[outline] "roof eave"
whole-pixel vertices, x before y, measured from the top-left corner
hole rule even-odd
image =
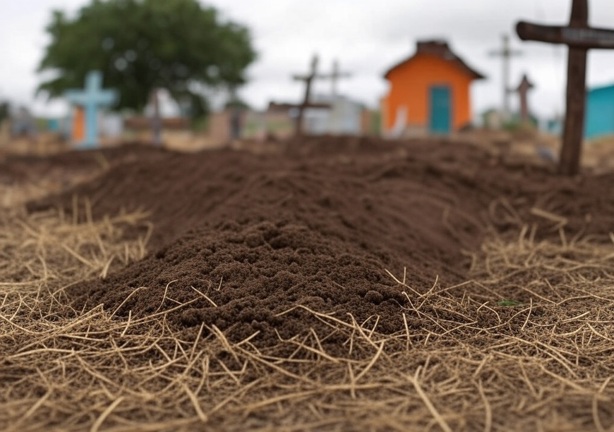
[[[471,76],[473,80],[479,80],[486,79],[486,76],[478,72],[474,69],[467,65],[463,60],[456,56],[452,61],[454,61]],[[393,71],[407,63],[413,60],[418,54],[418,52],[410,57],[398,63],[386,71],[384,75],[384,78],[389,80],[389,76]]]

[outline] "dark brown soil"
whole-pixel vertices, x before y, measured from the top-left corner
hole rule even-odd
[[[163,149],[144,144],[128,143],[122,146],[90,151],[81,151],[75,150],[48,156],[10,155],[0,159],[0,184],[33,183],[45,182],[62,183],[68,186],[73,183],[75,178],[90,178],[115,165],[145,158],[151,160],[169,153]]]
[[[298,304],[345,318],[351,313],[359,322],[378,315],[378,331],[390,333],[403,329],[399,307],[407,302],[403,290],[385,270],[401,278],[406,267],[408,286],[425,292],[439,275],[441,283],[448,285],[463,281],[470,261],[464,251],[477,251],[489,225],[514,236],[523,224],[536,224],[540,236],[559,236],[555,221],[530,211],[535,208],[566,218],[565,231],[605,236],[614,229],[614,175],[586,176],[573,179],[562,178],[535,164],[506,166],[475,146],[434,141],[398,143],[368,139],[330,138],[298,141],[284,151],[257,155],[250,152],[225,150],[188,154],[139,150],[136,158],[116,158],[101,176],[64,193],[28,204],[31,212],[57,205],[71,211],[74,195],[92,202],[94,217],[137,209],[150,210],[154,227],[149,256],[104,279],[81,284],[69,290],[77,309],[104,303],[106,309],[126,318],[131,310],[133,318],[191,303],[168,315],[173,327],[188,332],[197,331],[202,323],[219,328],[235,341],[261,331],[256,341],[263,346],[322,324],[299,309],[284,314]],[[87,158],[87,154],[74,154],[63,158]]]

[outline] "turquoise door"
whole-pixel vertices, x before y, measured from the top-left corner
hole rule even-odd
[[[451,132],[451,92],[449,86],[434,86],[430,88],[430,96],[429,94],[430,106],[429,130],[431,133],[444,134]]]

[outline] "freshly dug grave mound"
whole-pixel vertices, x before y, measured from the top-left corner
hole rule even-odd
[[[404,142],[384,141],[371,138],[311,137],[289,144],[279,143],[276,151],[258,155],[245,151],[219,150],[186,155],[140,146],[130,146],[103,151],[103,156],[110,161],[108,172],[90,182],[29,203],[27,208],[32,212],[59,206],[69,213],[73,212],[76,196],[80,199],[80,216],[90,205],[94,217],[99,218],[125,210],[147,209],[156,228],[149,246],[154,249],[212,218],[213,212],[235,218],[235,211],[240,212],[273,194],[285,191],[286,197],[309,198],[302,189],[295,196],[291,185],[284,186],[284,176],[293,175],[294,181],[317,177],[332,185],[333,193],[353,193],[345,180],[350,179],[360,191],[375,192],[376,199],[372,206],[386,205],[390,199],[405,202],[393,205],[399,219],[405,218],[407,209],[415,209],[414,213],[424,213],[429,221],[428,211],[422,212],[419,206],[426,201],[472,218],[479,217],[478,226],[485,218],[502,231],[512,228],[513,233],[525,223],[533,223],[546,228],[564,226],[573,232],[604,233],[611,229],[610,215],[614,209],[612,185],[614,174],[586,175],[572,179],[555,175],[552,168],[531,164],[508,166],[476,146],[462,143],[430,140]],[[241,208],[226,209],[228,200],[247,191],[251,195],[246,197]],[[70,158],[100,160],[98,152],[69,153]],[[67,167],[61,154],[62,163],[44,162],[53,167]],[[258,179],[270,181],[259,188],[254,186]],[[30,166],[29,171],[38,174],[40,170]],[[479,244],[473,238],[469,245]]]
[[[127,162],[138,160],[151,160],[170,153],[164,149],[143,144],[133,143],[128,143],[121,146],[84,151],[80,150],[74,150],[49,156],[36,156],[10,155],[0,161],[0,184],[22,183],[35,182],[52,179],[62,179],[68,181],[73,177],[88,176],[99,173],[112,166]]]
[[[322,312],[336,312],[342,318],[350,311],[360,323],[373,315],[381,315],[379,330],[388,333],[397,331],[400,323],[399,306],[406,303],[406,298],[383,269],[383,263],[359,247],[327,237],[304,225],[279,221],[268,221],[255,224],[241,224],[231,222],[212,228],[200,228],[103,281],[86,283],[70,291],[78,303],[90,306],[103,303],[118,316],[142,317],[177,307],[176,311],[165,314],[173,327],[198,329],[203,322],[207,327],[217,326],[232,341],[240,341],[260,330],[259,344],[271,346],[279,341],[279,337],[290,338],[307,330],[325,326],[303,310],[288,311],[298,305]],[[421,286],[431,283],[424,274],[409,274],[408,282]]]
[[[266,344],[307,331],[319,324],[313,316],[298,309],[285,313],[298,305],[343,316],[350,313],[359,321],[379,316],[378,332],[390,333],[402,330],[401,306],[407,303],[406,288],[396,283],[386,270],[399,277],[405,272],[407,285],[418,292],[426,292],[437,278],[445,285],[463,282],[470,259],[462,252],[476,250],[490,224],[515,233],[524,223],[535,223],[541,236],[559,236],[558,228],[606,236],[612,229],[614,201],[611,176],[568,179],[557,177],[543,168],[528,166],[506,167],[473,146],[441,142],[383,143],[380,151],[372,140],[326,139],[294,143],[287,153],[261,155],[225,150],[188,155],[170,154],[164,157],[119,164],[100,177],[65,193],[29,205],[32,210],[58,205],[70,212],[75,194],[90,203],[95,217],[138,208],[149,210],[154,227],[150,256],[102,280],[85,283],[68,290],[79,310],[103,303],[106,309],[128,319],[173,309],[166,316],[176,328],[198,331],[200,324],[218,327],[236,342],[260,330],[259,341]]]
[[[18,156],[12,155],[5,158],[0,158],[0,207],[20,206],[26,202],[66,190],[101,175],[110,168],[120,164],[136,160],[151,160],[166,156],[168,152],[160,148],[138,144],[127,144],[120,147],[112,147],[89,151],[82,151],[74,150],[49,156]]]

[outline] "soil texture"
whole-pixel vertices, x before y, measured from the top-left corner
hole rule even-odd
[[[190,333],[216,326],[235,342],[259,332],[253,342],[264,347],[322,325],[306,308],[345,318],[350,314],[359,322],[379,316],[378,332],[397,333],[404,325],[399,311],[408,301],[408,289],[424,293],[436,282],[449,286],[466,280],[472,254],[477,253],[484,236],[493,228],[503,235],[516,235],[524,225],[535,230],[537,237],[559,237],[561,233],[589,235],[608,242],[607,233],[614,231],[614,174],[563,178],[537,163],[507,164],[487,151],[465,143],[438,141],[391,142],[368,138],[329,138],[302,139],[268,152],[221,150],[181,154],[139,147],[99,152],[109,164],[101,174],[66,191],[27,204],[31,213],[55,207],[85,215],[84,206],[90,206],[93,218],[138,209],[148,210],[153,225],[148,256],[102,279],[82,283],[67,290],[77,310],[101,304],[117,316],[131,319],[176,308],[166,315],[176,330]],[[92,152],[75,152],[45,161],[48,166],[72,164],[86,170],[92,163]],[[145,234],[145,226],[131,234]],[[392,275],[406,284],[399,284]]]

